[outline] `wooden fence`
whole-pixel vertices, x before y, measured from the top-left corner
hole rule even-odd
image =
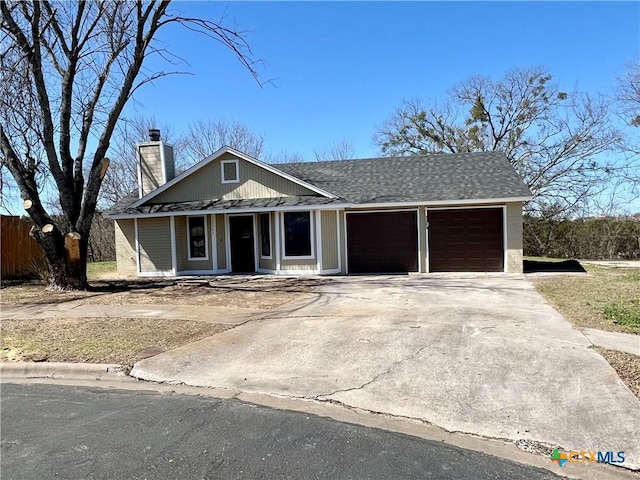
[[[4,216],[0,215],[0,246],[1,256],[0,261],[2,278],[12,278],[30,275],[34,273],[34,264],[42,265],[44,261],[44,254],[38,243],[29,235],[30,229],[33,224],[30,220],[12,216]]]

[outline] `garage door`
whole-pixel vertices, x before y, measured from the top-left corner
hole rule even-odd
[[[389,273],[412,272],[418,271],[417,215],[415,211],[401,212],[369,213],[353,213],[347,214],[347,241],[349,273]]]
[[[440,272],[455,271],[491,272],[504,271],[503,228],[503,208],[489,208],[481,209],[428,210],[428,216],[429,272]]]

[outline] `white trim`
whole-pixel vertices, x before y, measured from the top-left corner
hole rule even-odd
[[[139,241],[138,218],[134,219],[134,233],[135,241],[136,257],[137,275],[140,276],[141,272],[140,249]]]
[[[281,215],[281,231],[283,232],[283,236],[282,247],[283,251],[282,260],[315,260],[315,250],[314,248],[315,238],[313,225],[314,221],[314,217],[313,212],[309,210],[309,216],[310,224],[309,222],[310,234],[310,255],[298,256],[288,256],[286,252],[286,231],[284,223],[284,214],[288,212],[283,212]]]
[[[254,272],[258,272],[257,271],[259,267],[259,254],[258,247],[257,230],[258,232],[257,225],[257,216],[256,214],[252,214],[253,222],[253,233],[252,231],[254,242]]]
[[[140,148],[141,144],[136,144],[136,151],[137,167],[138,185],[138,189],[139,199],[143,198],[142,179],[141,159],[140,152]]]
[[[376,209],[380,208],[395,207],[399,208],[406,207],[418,207],[422,206],[426,207],[439,206],[443,208],[450,208],[446,205],[498,204],[517,202],[525,202],[531,200],[532,196],[527,197],[510,197],[487,199],[458,199],[430,201],[398,202],[377,203],[357,204],[350,204],[347,208],[359,209],[360,208],[371,208]]]
[[[209,261],[209,243],[208,239],[209,233],[207,226],[207,215],[192,215],[188,216],[185,216],[186,220],[187,240],[187,261]],[[205,257],[191,257],[191,231],[189,223],[189,218],[203,218],[204,229],[205,249]]]
[[[239,172],[239,160],[223,160],[220,162],[221,174],[221,184],[231,184],[240,183]],[[224,175],[225,171],[224,166],[227,164],[235,164],[235,171],[236,175],[235,179],[231,180],[226,180]]]
[[[507,207],[505,204],[502,208],[503,212],[503,253],[504,259],[503,261],[504,273],[508,273],[508,264],[507,266],[508,258],[508,252],[507,247],[508,243],[507,230]]]
[[[317,270],[318,269],[311,269],[307,270],[282,270],[278,273],[281,275],[318,275],[322,273]]]
[[[177,272],[176,276],[187,275],[213,275],[217,273],[219,273],[215,270],[183,270]]]
[[[418,252],[418,272],[422,274],[422,256],[421,239],[420,216],[420,209],[419,207],[416,211],[416,225],[418,241],[417,248]]]
[[[425,273],[430,273],[430,261],[429,238],[429,226],[428,213],[429,209],[425,206],[424,213],[424,219],[425,241]]]
[[[166,270],[164,271],[160,271],[140,272],[139,275],[141,277],[172,277],[177,275],[171,270]]]
[[[345,238],[344,242],[345,248],[345,274],[348,275],[349,273],[348,252],[348,229],[346,217],[347,213],[346,209],[343,213],[343,218],[345,229]]]
[[[274,214],[274,237],[275,241],[276,269],[276,274],[280,273],[281,263],[280,240],[281,229],[280,228],[280,219],[281,213],[277,211]]]
[[[341,258],[341,250],[342,250],[340,230],[340,222],[339,220],[340,214],[339,210],[336,210],[336,220],[337,244],[338,248],[337,251],[338,263],[337,261],[338,271],[340,272],[342,271]],[[345,252],[346,250],[346,243],[345,245]]]
[[[335,195],[286,173],[281,171],[275,167],[267,164],[234,149],[225,146],[199,162],[176,177],[132,204],[131,207],[136,207],[153,198],[215,160],[224,154],[230,153],[242,159],[267,170],[279,176],[295,183],[328,198],[337,198]]]
[[[339,269],[327,269],[325,270],[320,270],[320,274],[337,274],[341,273],[341,270]]]
[[[175,217],[170,217],[170,232],[171,248],[172,266],[172,270],[175,275],[177,271],[177,261],[176,244],[175,221]]]
[[[262,212],[257,215],[258,219],[258,223],[260,227],[260,238],[259,247],[260,259],[273,259],[272,231],[271,224],[271,216],[270,212]],[[263,255],[262,250],[262,223],[260,217],[265,214],[268,215],[269,237],[269,249],[270,255],[268,256]]]
[[[351,204],[330,204],[326,205],[311,206],[307,205],[276,207],[262,207],[240,208],[232,209],[226,208],[195,210],[191,210],[168,212],[147,213],[139,214],[118,214],[108,215],[108,218],[115,220],[133,218],[148,218],[174,216],[196,215],[211,214],[229,214],[230,211],[236,214],[245,214],[266,212],[287,211],[308,211],[329,210],[349,208]]]
[[[319,213],[315,215],[316,238],[316,248],[317,270],[322,272],[322,239],[321,218],[321,214]]]
[[[211,239],[211,253],[212,257],[211,262],[212,268],[214,271],[218,270],[217,245],[217,240],[216,236],[217,230],[217,226],[215,223],[215,215],[209,215],[209,219],[211,227],[209,232]]]

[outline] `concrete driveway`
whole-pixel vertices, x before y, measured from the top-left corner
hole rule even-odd
[[[625,451],[627,467],[640,466],[640,403],[601,356],[590,348],[590,342],[548,305],[522,276],[433,274],[411,276],[339,277],[316,294],[270,312],[269,316],[136,364],[131,375],[143,379],[337,402],[353,407],[426,421],[452,431],[578,450]]]

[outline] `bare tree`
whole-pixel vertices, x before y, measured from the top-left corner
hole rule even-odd
[[[264,156],[264,162],[272,164],[297,163],[304,162],[304,157],[298,152],[294,152],[282,150],[277,153],[269,153]]]
[[[263,136],[254,132],[245,124],[239,121],[229,122],[218,119],[209,119],[195,121],[189,125],[182,141],[185,155],[189,164],[193,164],[205,158],[224,146],[231,147],[255,158],[259,158],[263,152],[264,144]]]
[[[2,79],[0,83],[0,158],[11,173],[24,200],[24,206],[35,224],[31,233],[44,249],[51,273],[50,286],[54,288],[87,288],[86,267],[88,238],[100,191],[109,162],[107,155],[114,130],[125,106],[136,90],[148,83],[175,71],[150,71],[143,67],[153,55],[176,62],[158,42],[157,35],[169,25],[178,25],[205,35],[229,48],[247,69],[258,78],[243,34],[224,26],[223,20],[217,22],[185,16],[168,10],[171,1],[87,2],[16,1],[2,0],[0,4],[0,55]],[[59,220],[55,221],[42,202],[41,193],[42,177],[52,177],[62,214]]]
[[[317,161],[332,160],[346,160],[355,158],[356,152],[356,148],[352,141],[343,136],[341,139],[332,143],[327,147],[318,150],[314,150],[314,154]]]
[[[484,77],[474,77],[455,86],[444,103],[426,106],[419,100],[406,101],[393,115],[378,128],[374,140],[384,154],[406,155],[451,152],[504,151],[510,161],[523,177],[535,196],[530,208],[557,214],[568,211],[588,197],[601,192],[607,179],[614,171],[616,166],[597,157],[612,149],[622,134],[610,125],[608,104],[605,99],[576,91],[567,93],[551,82],[551,75],[540,68],[510,70],[502,79],[494,80]]]

